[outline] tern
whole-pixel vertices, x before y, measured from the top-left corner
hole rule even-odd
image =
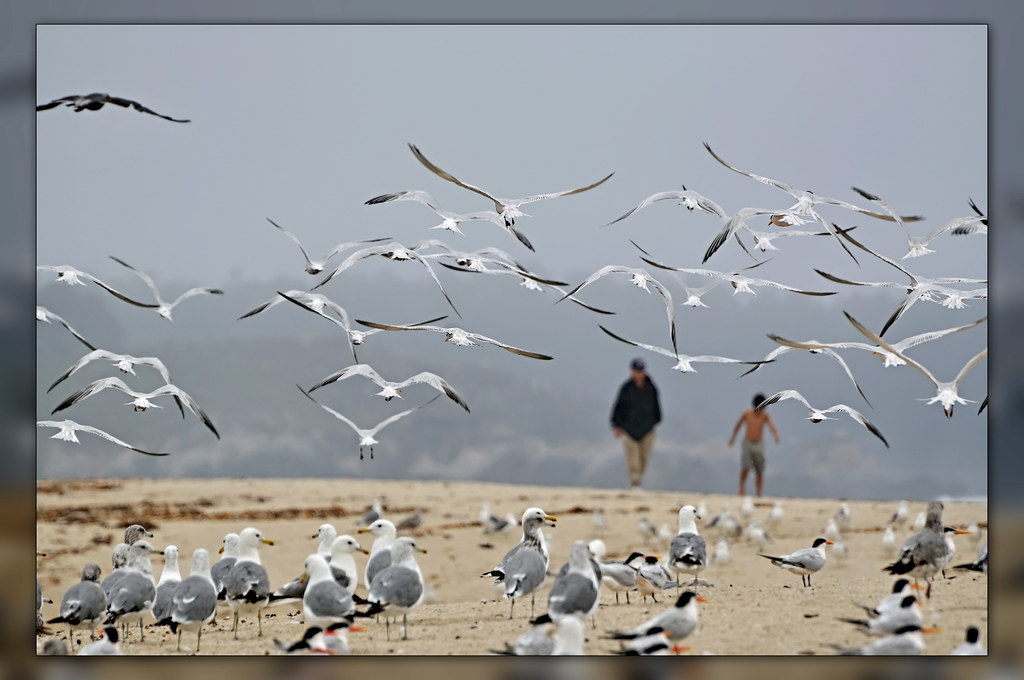
[[[373,459],[373,447],[380,442],[374,438],[378,432],[388,425],[433,402],[442,395],[438,395],[424,403],[389,417],[369,429],[360,428],[346,417],[333,409],[319,402],[297,385],[300,392],[323,409],[348,425],[360,438],[359,447],[360,459],[363,460],[363,449],[368,447],[371,459]]]
[[[680,200],[679,205],[684,205],[691,213],[695,208],[722,218],[726,215],[724,209],[712,200],[695,191],[686,189],[685,185],[681,185],[682,190],[660,192],[650,195],[623,215],[603,226],[609,226],[627,218],[635,212],[656,202],[664,200]]]
[[[919,257],[935,251],[927,247],[930,242],[944,233],[959,228],[968,228],[972,225],[979,223],[984,217],[979,213],[969,217],[957,218],[946,223],[926,236],[912,236],[904,223],[903,219],[894,211],[888,203],[876,195],[856,187],[852,187],[858,194],[882,207],[900,226],[903,230],[907,240],[907,253],[902,259]],[[971,207],[977,211],[977,207],[972,202]]]
[[[169,372],[164,363],[158,357],[137,357],[126,354],[119,354],[100,349],[95,349],[82,357],[62,374],[47,390],[48,392],[88,363],[95,360],[110,360],[121,372],[135,374],[134,366],[138,364],[150,366],[158,371],[166,384],[172,384]],[[175,400],[184,418],[184,412],[179,396],[174,395]]]
[[[918,625],[908,625],[896,631],[892,634],[879,639],[871,644],[860,647],[844,647],[837,645],[829,645],[841,655],[919,655],[923,653],[925,646],[923,640],[922,633],[932,633],[939,632],[938,628],[922,628]]]
[[[37,112],[54,108],[62,104],[72,108],[77,113],[83,110],[98,111],[106,104],[110,104],[125,108],[130,107],[137,111],[150,114],[172,122],[189,123],[190,119],[176,119],[156,112],[133,100],[112,96],[106,93],[92,93],[87,95],[70,95],[56,99],[48,103],[37,105],[36,110]]]
[[[950,653],[951,655],[978,656],[985,656],[987,653],[980,641],[979,629],[975,626],[969,626],[966,630],[965,640],[954,647]]]
[[[758,553],[758,555],[769,559],[772,564],[788,571],[801,575],[803,586],[810,586],[810,575],[820,570],[826,563],[825,545],[832,545],[833,543],[824,538],[817,538],[813,543],[811,548],[805,548],[794,552],[788,555],[779,557],[771,556]]]
[[[456,213],[442,208],[429,193],[419,190],[403,190],[377,196],[366,201],[364,205],[373,205],[397,201],[415,201],[426,205],[442,218],[442,222],[430,229],[444,229],[460,234],[464,234],[459,227],[460,222],[478,220],[486,220],[503,227],[505,223],[502,217],[495,211],[480,211],[469,213]]]
[[[354,364],[346,367],[323,378],[307,391],[310,393],[326,385],[358,375],[368,378],[383,389],[376,395],[383,397],[385,401],[390,401],[394,398],[402,398],[400,393],[404,387],[413,384],[426,384],[438,391],[443,393],[469,413],[469,407],[458,393],[442,378],[434,373],[426,372],[420,372],[402,381],[389,381],[381,377],[377,371],[367,364]]]
[[[774,245],[773,241],[780,238],[799,236],[830,236],[830,232],[818,232],[806,230],[792,230],[765,232],[752,229],[747,224],[742,224],[741,228],[752,236],[754,240],[754,246],[763,252],[770,250],[780,250]],[[849,231],[857,227],[851,227],[848,229],[839,231]]]
[[[50,323],[54,320],[64,327],[77,339],[92,350],[96,350],[96,347],[69,325],[63,318],[58,315],[53,313],[43,306],[36,306],[36,320],[41,322]]]
[[[885,596],[873,607],[869,607],[864,605],[854,603],[859,607],[865,610],[870,617],[878,617],[889,614],[900,607],[905,597],[912,594],[911,590],[919,589],[917,585],[912,583],[907,578],[900,578],[895,581],[891,592]]]
[[[50,437],[76,443],[80,443],[76,434],[77,430],[102,437],[118,445],[146,455],[155,456],[166,456],[168,453],[157,453],[144,450],[126,443],[107,433],[91,426],[83,425],[70,420],[62,421],[37,421],[37,427],[52,427],[59,428],[58,432]]]
[[[646,257],[641,257],[644,261],[653,266],[671,271],[682,272],[712,277],[721,281],[727,281],[731,283],[734,289],[733,295],[743,292],[756,295],[750,286],[767,286],[805,295],[814,296],[823,296],[834,295],[836,291],[808,291],[765,279],[757,279],[748,277],[740,273],[764,263],[726,273],[714,270],[695,268],[674,267],[660,263]]]
[[[431,331],[445,334],[445,341],[457,346],[478,346],[478,341],[494,345],[513,353],[540,360],[551,360],[551,356],[524,350],[476,333],[472,333],[457,327],[441,327],[422,324],[412,325],[391,325],[356,319],[357,323],[373,328],[390,331]]]
[[[37,265],[36,271],[51,271],[57,273],[56,281],[64,283],[70,286],[80,285],[87,286],[86,280],[92,281],[118,298],[136,305],[147,306],[143,303],[138,302],[118,291],[94,276],[69,265]],[[38,308],[37,310],[37,320],[46,320],[44,319],[39,319]]]
[[[810,405],[802,395],[795,390],[783,390],[768,397],[754,408],[760,410],[771,404],[788,399],[795,399],[801,402],[809,411],[808,420],[815,423],[830,419],[827,414],[835,412],[845,413],[853,419],[864,426],[877,437],[889,448],[887,441],[878,429],[868,421],[859,412],[844,404],[838,404],[825,409],[818,409]]]
[[[674,303],[670,292],[664,285],[654,278],[645,269],[613,265],[609,265],[599,269],[584,280],[558,301],[559,302],[575,294],[582,288],[607,275],[614,274],[628,274],[632,283],[643,290],[649,293],[648,284],[652,285],[662,297],[666,306],[666,310],[670,329],[670,335],[674,352],[678,353],[677,348]]]
[[[988,234],[988,218],[984,214],[976,205],[971,198],[969,204],[976,214],[978,218],[970,217],[954,219],[953,223],[962,220],[965,221],[951,228],[951,235],[982,234]]]
[[[315,261],[311,259],[303,245],[295,235],[282,227],[269,218],[265,219],[280,230],[297,244],[303,255],[306,262],[304,269],[306,273],[313,275],[317,274],[323,271],[328,261],[341,252],[354,246],[391,240],[391,237],[384,237],[354,241],[349,241],[337,244],[320,260]]]
[[[336,276],[357,262],[378,255],[394,261],[403,261],[412,260],[425,267],[451,307],[461,319],[460,314],[441,284],[433,269],[423,257],[415,252],[417,248],[428,244],[422,241],[410,247],[406,247],[396,242],[366,248],[353,252],[339,265],[314,287],[310,290],[315,290],[326,284]]]
[[[643,557],[643,553],[633,551],[625,560],[618,562],[598,562],[602,577],[602,583],[615,592],[616,605],[619,601],[618,592],[625,591],[627,604],[629,604],[629,591],[636,588],[638,572],[638,567],[632,564],[639,558]]]
[[[191,288],[177,297],[173,302],[169,303],[163,299],[152,278],[144,272],[113,256],[108,257],[137,274],[148,286],[156,299],[157,304],[141,303],[121,294],[111,291],[121,299],[134,305],[147,308],[156,308],[159,315],[172,322],[172,311],[174,307],[187,298],[202,294],[215,294],[222,295],[223,291],[217,288],[201,287]]]
[[[653,627],[659,627],[663,629],[670,640],[678,641],[684,639],[696,630],[698,623],[698,612],[697,603],[705,603],[709,601],[692,591],[685,591],[679,595],[674,606],[657,614],[630,630],[614,632],[610,631],[608,639],[631,640],[642,636]]]
[[[496,211],[504,220],[506,227],[511,229],[515,222],[515,217],[526,216],[518,207],[537,201],[576,194],[595,188],[609,179],[614,173],[609,174],[601,180],[587,186],[565,191],[530,196],[522,198],[498,198],[480,188],[464,182],[430,162],[413,144],[408,145],[418,160],[426,167],[439,176],[464,188],[479,194],[493,201]],[[520,238],[526,246],[532,250],[532,246],[521,237]]]
[[[108,388],[116,388],[134,398],[126,404],[133,406],[133,411],[144,411],[148,408],[161,408],[150,401],[157,397],[167,395],[175,396],[195,415],[212,431],[219,440],[220,436],[209,417],[198,405],[192,397],[175,385],[171,384],[166,384],[150,392],[145,393],[132,390],[119,377],[110,377],[97,380],[72,394],[54,409],[52,413],[61,411],[95,394]]]
[[[974,562],[955,565],[951,568],[980,572],[987,572],[988,568],[988,552],[987,541],[978,549],[977,557]]]
[[[849,241],[857,247],[871,254],[899,270],[909,278],[909,283],[881,282],[861,282],[843,279],[818,269],[814,270],[821,276],[834,282],[848,285],[878,287],[899,288],[907,291],[907,296],[889,317],[879,334],[883,336],[890,326],[902,316],[918,300],[933,300],[935,292],[945,294],[951,300],[946,306],[956,306],[956,291],[942,285],[953,283],[987,283],[986,279],[959,277],[926,278],[915,275],[899,264],[887,257],[871,250],[845,232],[840,236]],[[982,296],[981,290],[968,293],[962,293],[960,298],[967,297]]]
[[[679,353],[663,348],[626,339],[613,333],[603,326],[599,325],[600,329],[613,338],[622,342],[676,359],[676,363],[671,369],[683,372],[697,372],[692,363],[723,363],[759,364],[763,362],[754,362],[714,355],[703,355],[693,356]]]
[[[855,625],[863,632],[871,634],[884,633],[893,633],[904,626],[913,625],[922,625],[923,621],[921,611],[915,596],[911,594],[903,597],[900,602],[898,607],[889,610],[873,618],[865,619],[856,619],[839,617],[838,620]]]
[[[928,378],[936,388],[936,396],[929,398],[918,399],[929,404],[939,402],[947,418],[951,418],[955,404],[973,403],[974,400],[968,400],[959,396],[958,387],[961,380],[979,361],[987,356],[987,347],[970,359],[952,381],[940,381],[926,368],[918,362],[899,352],[880,337],[866,328],[848,313],[844,311],[845,316],[861,333],[880,346],[898,356],[909,365],[915,368]]]
[[[830,347],[813,340],[802,343],[793,343],[773,334],[768,334],[769,338],[782,345],[766,355],[763,360],[740,376],[744,376],[757,370],[765,363],[775,360],[779,356],[797,349],[804,349],[813,354],[823,354],[832,358],[842,367],[858,392],[869,406],[872,406],[854,377],[851,370],[842,357]]]
[[[850,203],[837,199],[817,195],[809,191],[796,190],[782,182],[748,172],[731,165],[718,156],[705,141],[704,146],[718,162],[733,171],[779,189],[791,195],[797,202],[786,211],[774,211],[778,213],[791,213],[797,216],[807,216],[821,223],[829,233],[833,235],[846,252],[856,261],[856,257],[842,241],[836,233],[836,227],[819,215],[815,209],[814,205],[829,205],[841,207],[880,219],[892,221],[893,217],[883,214],[875,213]],[[715,240],[708,249],[704,259],[705,262],[724,242],[730,234],[726,228]],[[901,218],[905,221],[915,221],[923,219],[919,216],[908,216]],[[772,223],[777,224],[781,222],[773,214]],[[733,230],[738,229],[738,224]]]

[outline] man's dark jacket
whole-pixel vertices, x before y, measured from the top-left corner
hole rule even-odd
[[[618,427],[635,440],[640,440],[662,420],[657,388],[648,376],[646,376],[642,387],[638,387],[632,379],[627,380],[621,387],[611,415],[611,423],[613,427]]]

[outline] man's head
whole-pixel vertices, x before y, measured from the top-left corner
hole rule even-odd
[[[754,395],[752,402],[752,406],[756,408],[756,407],[767,398],[763,393],[758,393]]]

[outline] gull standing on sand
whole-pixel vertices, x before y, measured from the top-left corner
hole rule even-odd
[[[368,588],[375,575],[391,564],[391,548],[397,536],[397,529],[391,521],[383,518],[379,518],[371,523],[367,527],[358,529],[358,533],[370,533],[375,537],[371,546],[369,557],[364,570],[364,582]]]
[[[46,308],[42,306],[37,305],[36,310],[36,320],[41,322],[50,323],[54,320],[64,327],[77,339],[85,345],[91,350],[96,350],[95,346],[87,340],[66,322],[63,318],[58,315],[53,313]]]
[[[802,395],[795,390],[783,390],[768,397],[754,408],[758,411],[776,402],[788,399],[794,399],[802,403],[809,411],[807,419],[814,423],[830,419],[827,414],[835,412],[845,413],[862,425],[878,438],[889,448],[887,441],[878,429],[864,418],[859,412],[844,404],[838,404],[825,409],[818,409],[810,405]]]
[[[131,445],[97,428],[80,424],[72,420],[54,421],[45,420],[36,422],[37,427],[50,427],[59,428],[59,431],[50,437],[51,438],[80,443],[76,432],[81,431],[101,437],[118,445],[144,455],[157,456],[165,456],[170,454],[159,452],[151,452]]]
[[[478,346],[478,341],[494,345],[513,353],[540,360],[552,360],[551,356],[525,350],[506,344],[491,338],[456,327],[441,327],[422,324],[408,325],[391,325],[356,319],[357,323],[376,329],[391,331],[432,331],[446,334],[444,342],[449,342],[456,346]]]
[[[896,553],[898,546],[898,544],[895,532],[892,526],[887,526],[884,531],[881,541],[883,551],[886,557],[893,557]]]
[[[546,513],[541,508],[531,507],[524,512],[521,522],[523,530],[523,536],[520,542],[506,553],[500,562],[490,571],[483,573],[482,577],[493,576],[496,584],[504,582],[504,597],[509,598],[511,602],[509,619],[513,617],[515,598],[531,594],[531,618],[533,614],[535,592],[545,581],[549,561],[549,557],[541,526],[556,526],[557,518]]]
[[[129,549],[128,569],[109,592],[104,623],[111,624],[119,621],[128,627],[137,620],[140,631],[140,639],[144,641],[144,634],[142,620],[151,611],[156,599],[156,585],[153,576],[150,554],[164,554],[152,546],[147,540],[137,540]]]
[[[668,566],[677,572],[677,583],[679,571],[686,571],[694,574],[694,585],[697,585],[699,572],[707,567],[706,541],[698,533],[696,522],[700,518],[694,505],[683,505],[678,512],[678,534],[671,539]]]
[[[296,236],[273,221],[268,218],[265,219],[280,230],[292,240],[300,249],[304,257],[306,263],[304,269],[305,272],[311,275],[316,275],[323,271],[328,261],[341,252],[354,246],[385,241],[390,240],[391,237],[385,237],[346,242],[340,243],[333,248],[324,256],[322,260],[314,261],[310,258],[305,248]]]
[[[959,396],[958,387],[961,380],[979,361],[987,356],[987,347],[970,359],[952,381],[938,381],[931,372],[920,363],[899,352],[880,337],[869,330],[848,313],[844,311],[844,315],[862,334],[894,354],[926,376],[933,383],[937,391],[935,397],[918,399],[929,404],[939,402],[947,418],[951,418],[955,404],[973,403],[975,400],[968,400]]]
[[[173,545],[169,545],[164,548],[164,564],[160,578],[156,585],[156,598],[152,608],[152,615],[158,622],[168,616],[171,608],[171,599],[175,588],[180,584],[182,580],[178,562],[178,548]]]
[[[536,195],[520,198],[498,198],[478,187],[464,182],[430,162],[414,145],[409,144],[411,151],[422,164],[434,173],[444,179],[483,196],[493,201],[495,210],[504,220],[506,228],[510,231],[528,248],[532,251],[533,247],[523,234],[514,228],[515,218],[528,215],[520,210],[519,206],[542,200],[581,193],[594,188],[608,180],[614,173],[609,174],[600,180],[587,186],[565,191]]]
[[[442,395],[438,395],[424,403],[388,417],[373,427],[368,429],[361,428],[340,413],[318,401],[297,385],[300,392],[323,409],[349,426],[359,437],[359,456],[362,461],[364,448],[368,448],[371,460],[374,456],[373,446],[379,443],[374,437],[378,432],[388,425],[433,402]]]
[[[369,509],[363,514],[358,523],[363,526],[369,525],[383,516],[383,505],[385,500],[384,496],[377,496],[374,500]]]
[[[409,537],[396,538],[391,548],[391,564],[375,575],[368,587],[367,601],[371,607],[361,615],[368,616],[383,612],[396,614],[401,613],[403,617],[403,640],[408,640],[407,629],[407,614],[422,603],[425,593],[423,577],[419,566],[415,559],[415,552],[427,552],[417,546],[414,539]],[[386,636],[389,641],[389,621],[385,614]]]
[[[106,603],[106,596],[99,584],[101,570],[97,564],[89,562],[83,569],[81,581],[68,588],[63,595],[60,606],[60,615],[47,621],[48,624],[65,623],[69,626],[68,639],[73,648],[74,642],[73,630],[78,629],[88,630],[91,639],[95,639],[92,629],[104,619]]]
[[[152,278],[144,272],[113,256],[108,256],[115,261],[136,273],[150,289],[156,301],[156,304],[142,303],[120,294],[115,291],[110,291],[123,300],[137,306],[148,308],[156,308],[159,315],[172,322],[172,312],[174,307],[187,298],[202,294],[213,294],[222,295],[223,291],[217,288],[203,287],[194,287],[181,294],[171,303],[166,302],[162,297]]]
[[[85,95],[68,95],[36,106],[37,112],[54,108],[62,104],[73,109],[76,114],[84,110],[95,111],[102,109],[105,104],[110,104],[124,108],[130,107],[136,111],[153,115],[169,121],[181,123],[189,123],[189,119],[177,119],[158,113],[136,101],[103,93],[92,93]]]
[[[338,584],[332,574],[330,566],[323,556],[314,553],[306,557],[302,579],[306,587],[302,599],[302,615],[307,626],[314,626],[325,628],[353,615],[355,611],[355,604],[350,591]]]
[[[211,577],[215,586],[218,600],[226,600],[226,588],[223,582],[224,578],[236,562],[239,548],[239,537],[237,533],[230,532],[222,538],[222,546],[218,551],[221,556],[219,560],[210,567]]]
[[[322,379],[309,389],[309,393],[327,385],[354,376],[362,376],[370,380],[383,389],[375,395],[383,397],[385,401],[390,401],[394,398],[402,398],[400,394],[405,387],[415,384],[425,384],[444,394],[469,413],[469,408],[461,396],[442,378],[434,373],[423,371],[401,381],[390,381],[383,378],[377,371],[367,364],[353,364],[333,373]]]
[[[370,552],[362,548],[352,536],[346,534],[336,537],[331,545],[328,560],[331,572],[335,580],[350,592],[354,592],[358,584],[358,571],[354,555],[357,551],[368,556]]]
[[[587,541],[578,540],[573,542],[564,572],[560,571],[553,584],[548,597],[548,614],[556,623],[565,616],[578,615],[585,617],[592,617],[597,609],[599,601],[601,578],[600,568],[595,576]]]
[[[239,550],[235,563],[224,577],[224,583],[226,590],[226,599],[232,611],[234,639],[239,639],[237,635],[239,619],[242,614],[255,613],[259,629],[259,636],[262,636],[262,609],[268,604],[270,592],[267,570],[261,564],[258,548],[260,544],[274,545],[273,541],[266,539],[258,529],[248,526],[239,533]]]
[[[119,377],[111,377],[96,380],[69,396],[54,409],[52,413],[61,411],[91,396],[108,388],[115,388],[133,397],[132,401],[125,404],[133,406],[133,411],[144,411],[148,408],[160,408],[160,406],[149,401],[160,396],[169,395],[175,397],[178,401],[179,407],[183,404],[194,414],[201,419],[204,424],[219,439],[219,434],[208,416],[188,393],[173,384],[166,384],[150,392],[141,392],[131,389]]]
[[[204,548],[197,548],[193,551],[190,575],[179,583],[172,595],[170,612],[168,618],[172,633],[176,632],[178,640],[176,650],[180,651],[182,631],[196,631],[197,637],[195,653],[199,653],[202,627],[214,620],[217,609],[217,593],[210,571],[210,555]]]
[[[679,595],[674,606],[657,614],[630,630],[615,632],[610,632],[609,639],[631,640],[641,636],[650,629],[656,627],[662,628],[670,640],[679,641],[687,637],[695,631],[698,625],[698,612],[697,603],[708,603],[706,599],[699,596],[693,591],[685,591]]]
[[[825,564],[827,560],[824,546],[834,544],[824,538],[816,538],[811,548],[805,548],[784,556],[778,557],[757,553],[761,556],[770,560],[771,564],[801,576],[803,586],[810,586],[810,575],[820,570]]]
[[[729,544],[727,539],[723,536],[721,536],[716,543],[709,562],[714,565],[720,565],[728,563],[731,559]]]
[[[906,522],[909,515],[907,500],[900,500],[897,509],[893,514],[888,521],[889,524],[895,527],[902,527]]]

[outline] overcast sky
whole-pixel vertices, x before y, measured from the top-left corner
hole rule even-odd
[[[176,310],[173,324],[103,294],[110,313],[130,333],[187,337],[201,307],[222,312],[223,326],[202,331],[259,340],[260,332],[282,333],[280,324],[251,323],[242,337],[235,319],[285,285],[307,289],[321,279],[304,274],[299,249],[265,219],[290,229],[316,257],[340,241],[390,235],[404,244],[439,237],[456,249],[500,247],[539,274],[575,284],[607,263],[646,268],[630,238],[667,264],[696,268],[721,222],[663,200],[608,228],[603,226],[653,193],[687,185],[732,212],[744,207],[787,208],[794,202],[785,193],[730,171],[709,156],[702,142],[737,167],[870,208],[851,185],[879,194],[901,213],[927,217],[907,227],[920,235],[969,212],[969,197],[987,211],[987,28],[973,26],[42,26],[37,31],[37,98],[40,103],[69,94],[106,91],[191,123],[179,124],[113,107],[77,114],[62,107],[37,114],[37,263],[74,265],[140,298],[147,290],[107,256],[112,254],[150,273],[169,297],[197,284],[224,288],[224,298],[191,298]],[[918,400],[935,394],[926,378],[909,367],[886,369],[868,355],[845,355],[875,408],[864,403],[837,366],[825,358],[789,355],[740,382],[736,370],[702,364],[696,376],[669,371],[672,361],[612,341],[596,325],[649,344],[670,346],[663,303],[611,276],[584,289],[580,299],[618,312],[601,318],[540,293],[511,309],[505,301],[527,295],[511,278],[477,279],[440,269],[438,275],[462,315],[445,321],[556,357],[540,363],[495,351],[498,369],[566,391],[565,409],[573,408],[573,389],[609,405],[633,355],[645,357],[667,405],[661,440],[670,451],[693,446],[733,460],[724,442],[752,392],[799,388],[818,407],[843,402],[860,410],[887,436],[891,450],[847,418],[812,426],[794,401],[771,407],[784,443],[768,453],[800,466],[802,441],[829,448],[836,476],[855,466],[893,467],[908,477],[923,466],[972,494],[986,494],[986,420],[973,405],[958,407],[952,420]],[[758,359],[775,347],[766,332],[798,340],[864,340],[841,315],[845,308],[877,332],[903,296],[901,289],[871,291],[840,286],[817,276],[814,268],[861,281],[904,281],[897,270],[857,250],[859,266],[831,238],[779,239],[779,251],[750,275],[837,294],[820,300],[760,287],[754,299],[721,287],[707,294],[708,310],[682,307],[683,289],[669,273],[647,268],[675,294],[680,351]],[[357,264],[320,289],[362,319],[404,324],[452,312],[423,270],[382,260]],[[463,223],[465,236],[427,229],[438,222],[427,207],[413,203],[364,206],[371,196],[403,189],[424,189],[453,212],[485,210],[489,201],[430,174],[410,153],[407,142],[452,174],[501,196],[524,196],[585,186],[614,171],[612,179],[587,193],[530,204],[516,224],[536,246],[535,254],[491,222]],[[835,207],[821,213],[919,275],[988,278],[987,238],[940,236],[926,257],[900,260],[907,248],[900,227]],[[987,302],[974,299],[961,311],[919,302],[885,336],[891,340],[974,321],[987,314]],[[988,342],[986,326],[911,351],[942,380],[950,378]],[[704,266],[725,271],[754,263],[731,241]],[[988,392],[985,363],[964,378],[961,395],[980,402]],[[403,339],[374,337],[401,351],[430,353],[426,333]],[[82,352],[72,346],[59,366],[37,366],[42,389]],[[239,300],[231,288],[267,280],[265,297]],[[362,306],[361,286],[388,291],[387,305]],[[129,352],[132,336],[96,340]],[[53,295],[52,275],[40,273],[37,290]],[[318,319],[286,315],[296,332]],[[602,453],[621,456],[609,436]],[[324,428],[345,428],[324,413]],[[54,310],[72,321],[71,306]],[[41,430],[38,446],[53,446]],[[464,385],[464,392],[498,387]],[[294,408],[310,406],[296,393]],[[209,379],[230,384],[227,373]]]

